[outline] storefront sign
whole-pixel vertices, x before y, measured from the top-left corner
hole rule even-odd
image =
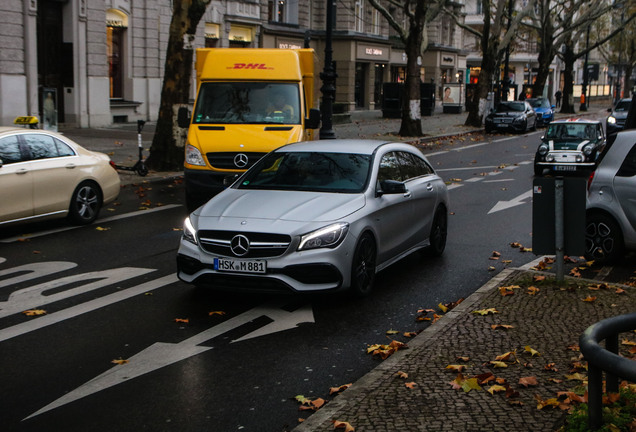
[[[372,46],[368,45],[358,44],[357,47],[357,58],[362,59],[378,61],[389,61],[390,50],[389,47],[377,46]]]
[[[446,55],[442,55],[442,63],[445,64],[451,64],[451,65],[455,63],[455,61],[454,57]]]
[[[277,40],[277,48],[282,49],[302,49],[304,45],[303,42],[292,41],[288,40]]]

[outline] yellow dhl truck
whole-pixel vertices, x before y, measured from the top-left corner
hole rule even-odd
[[[271,49],[210,48],[196,50],[197,95],[192,115],[180,109],[178,122],[181,127],[189,127],[185,153],[184,172],[185,176],[186,204],[190,211],[201,205],[221,190],[238,174],[242,173],[268,152],[285,144],[314,139],[320,123],[320,113],[314,106],[314,49]]]

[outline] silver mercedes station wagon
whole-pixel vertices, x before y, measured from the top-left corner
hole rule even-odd
[[[367,140],[325,140],[287,145],[269,153],[227,188],[191,214],[186,220],[177,258],[179,279],[195,285],[226,289],[271,292],[310,292],[347,289],[362,297],[371,292],[376,273],[416,250],[425,249],[433,256],[442,254],[446,244],[449,203],[446,185],[420,151],[409,144]]]

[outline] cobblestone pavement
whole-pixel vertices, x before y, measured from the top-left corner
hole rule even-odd
[[[509,269],[502,272],[463,302],[443,316],[412,340],[397,337],[408,344],[408,349],[398,351],[294,429],[298,432],[333,431],[333,420],[347,422],[358,431],[552,431],[562,425],[566,414],[562,409],[548,407],[538,410],[538,399],[558,398],[556,393],[584,389],[583,381],[565,376],[587,377],[587,372],[576,366],[581,357],[577,349],[580,334],[590,325],[602,319],[636,311],[636,291],[633,287],[620,286],[625,292],[618,294],[616,286],[592,290],[580,279],[566,278],[567,285],[557,287],[549,276],[546,282],[533,279],[546,274],[529,270]],[[490,373],[519,395],[507,398],[506,391],[491,394],[487,390],[498,382],[492,381],[468,392],[450,386],[459,373],[446,368],[450,365],[462,365],[464,379]],[[499,356],[513,352],[505,367],[496,367],[491,362]],[[526,388],[518,382],[525,377],[536,377],[537,384]],[[521,288],[509,288],[514,294],[503,296],[498,288],[516,285]],[[473,312],[488,309],[498,311],[484,316]],[[492,329],[497,324],[514,326],[509,329]],[[539,288],[538,292],[530,295],[527,286]],[[408,374],[407,378],[398,377],[401,372]],[[589,281],[597,287],[599,281]],[[636,335],[630,335],[630,340],[636,340]],[[538,353],[526,351],[526,346]],[[415,383],[412,389],[406,383]]]

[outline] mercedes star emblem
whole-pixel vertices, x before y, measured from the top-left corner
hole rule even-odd
[[[243,235],[237,235],[232,238],[230,246],[232,251],[236,256],[240,257],[247,254],[249,250],[249,242],[248,238]]]
[[[247,165],[249,160],[247,155],[243,153],[238,153],[234,158],[234,163],[236,167],[241,168],[245,168]]]

